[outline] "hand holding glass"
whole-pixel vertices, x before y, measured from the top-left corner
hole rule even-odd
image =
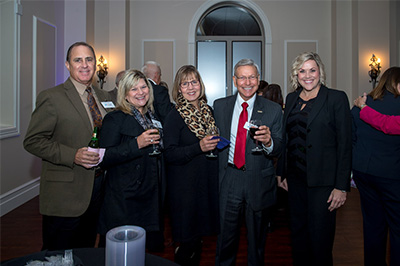
[[[259,127],[262,125],[261,120],[254,119],[256,120],[250,120],[250,134],[254,139],[254,135],[255,136],[257,135],[255,134]],[[256,147],[252,149],[252,152],[260,152],[263,150],[259,147],[258,142],[258,140],[254,140],[256,141]]]
[[[219,131],[218,127],[214,126],[212,126],[208,128],[206,133],[208,137],[209,136],[219,136]],[[205,155],[208,157],[213,158],[217,157],[218,156],[214,154],[213,151],[210,151],[210,153]]]
[[[153,148],[153,151],[148,154],[151,156],[155,156],[160,154],[161,153],[158,148],[158,145],[156,144],[152,144]],[[151,135],[159,135],[159,129],[155,126],[152,124],[148,125],[147,124],[146,130],[155,129],[158,131],[156,132],[151,133]]]

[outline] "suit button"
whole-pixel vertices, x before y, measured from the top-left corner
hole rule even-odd
[[[139,170],[140,169],[140,165],[137,165],[136,168],[136,170]]]
[[[137,180],[137,183],[139,184],[143,183],[139,180]]]

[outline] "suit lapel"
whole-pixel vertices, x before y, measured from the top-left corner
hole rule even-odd
[[[230,134],[231,128],[232,118],[234,107],[236,101],[236,97],[235,96],[231,96],[233,97],[228,98],[225,104],[225,108],[223,108],[227,111],[227,115],[223,116],[224,121],[221,124],[225,127],[219,129],[222,130],[221,135],[229,140],[230,138]]]
[[[66,95],[70,101],[79,114],[81,118],[87,126],[87,128],[91,134],[93,130],[86,110],[83,104],[80,96],[72,82],[71,82],[69,78],[64,84],[64,87]]]
[[[320,89],[316,98],[315,101],[314,105],[312,106],[311,111],[308,118],[307,125],[308,126],[310,125],[313,120],[317,115],[326,102],[326,99],[328,94],[328,90],[325,86],[321,85]]]

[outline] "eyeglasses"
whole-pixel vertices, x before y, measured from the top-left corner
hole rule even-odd
[[[198,86],[200,84],[198,80],[193,80],[191,81],[187,81],[180,84],[180,85],[182,88],[186,88],[190,86],[188,85],[191,84],[193,86]]]
[[[254,75],[249,77],[241,76],[239,77],[235,76],[237,80],[241,81],[239,82],[244,82],[248,80],[253,81],[257,80],[258,79],[258,75],[256,76],[255,77]]]

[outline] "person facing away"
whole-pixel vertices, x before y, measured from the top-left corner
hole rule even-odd
[[[281,106],[282,110],[284,109],[283,99],[282,92],[280,85],[276,84],[269,84],[264,90],[262,94],[263,97],[277,103]]]
[[[285,146],[281,157],[278,162],[278,180],[283,173],[282,187],[288,190],[288,196],[293,260],[293,265],[328,266],[333,264],[332,252],[335,233],[336,210],[345,204],[347,193],[350,189],[351,157],[351,118],[348,99],[345,92],[328,88],[324,85],[326,76],[324,66],[318,54],[311,52],[306,52],[297,56],[293,61],[290,80],[294,91],[287,95],[283,121],[284,133],[283,137]]]
[[[167,116],[164,127],[165,137],[165,158],[167,165],[167,190],[171,220],[172,235],[175,243],[179,243],[175,251],[175,262],[181,265],[193,266],[199,265],[202,246],[202,237],[208,235],[215,235],[218,231],[219,226],[218,199],[218,160],[207,155],[216,148],[219,139],[214,139],[209,130],[216,126],[211,107],[207,105],[204,84],[198,71],[193,65],[184,65],[177,71],[172,94],[177,106]]]
[[[98,153],[88,151],[87,146],[91,138],[94,127],[101,127],[102,118],[107,111],[102,104],[111,100],[106,92],[92,86],[93,77],[96,69],[96,59],[94,49],[88,44],[84,42],[77,42],[70,46],[67,53],[65,65],[71,76],[62,84],[43,91],[37,96],[36,106],[31,118],[24,141],[24,148],[29,152],[42,159],[42,170],[40,182],[40,212],[43,216],[42,223],[43,249],[55,250],[88,247],[94,247],[96,239],[96,229],[100,207],[102,202],[102,192],[103,174],[98,167],[92,167],[98,163],[100,158]]]
[[[364,261],[366,266],[386,265],[387,243],[388,233],[390,244],[390,265],[400,265],[400,211],[400,135],[390,135],[376,129],[359,118],[366,107],[361,110],[355,106],[351,111],[353,122],[352,138],[353,142],[353,159],[352,163],[353,177],[359,191],[363,220],[364,252]],[[380,113],[395,117],[400,115],[400,67],[390,67],[382,75],[377,86],[366,97],[366,105]]]
[[[117,97],[119,82],[124,74],[125,72],[125,70],[118,72],[117,76],[116,74],[115,85],[116,85],[114,89],[110,91],[109,90],[109,94],[114,103],[117,103]]]
[[[269,208],[275,204],[276,198],[277,183],[272,157],[279,156],[282,146],[282,111],[279,105],[256,94],[259,84],[259,69],[252,59],[242,59],[235,65],[233,80],[238,92],[234,95],[214,101],[214,109],[215,119],[221,136],[230,140],[230,145],[218,153],[219,162],[220,212],[220,232],[217,239],[216,265],[235,265],[239,241],[240,228],[243,217],[247,226],[248,260],[248,265],[264,265],[264,257],[269,217]],[[252,138],[248,133],[249,129],[258,125],[258,129]],[[258,146],[262,151],[251,151]],[[259,124],[251,120],[260,120]],[[249,125],[250,121],[255,125]]]
[[[164,122],[165,118],[173,107],[173,105],[170,100],[168,89],[160,85],[161,79],[161,69],[160,65],[156,62],[152,61],[147,61],[143,66],[141,70],[151,83],[153,88],[154,99],[154,103],[153,103],[155,111],[156,116],[160,119],[163,124]]]

